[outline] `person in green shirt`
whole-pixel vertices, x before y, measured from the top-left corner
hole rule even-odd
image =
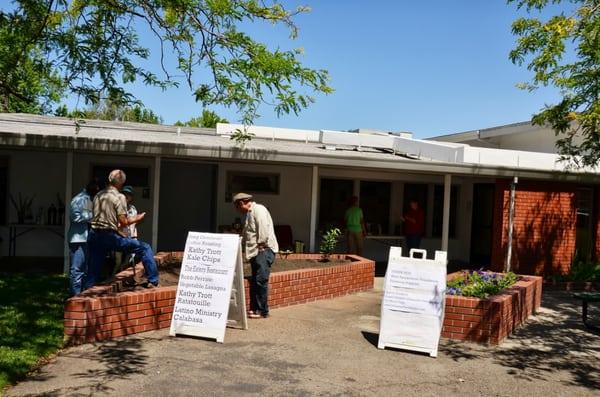
[[[344,218],[347,232],[348,252],[349,254],[363,255],[364,238],[366,234],[366,229],[363,216],[363,213],[361,209],[358,205],[358,196],[352,196],[350,203],[350,207],[346,210]]]

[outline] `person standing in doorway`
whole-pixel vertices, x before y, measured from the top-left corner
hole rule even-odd
[[[237,193],[233,198],[233,202],[237,210],[244,215],[242,235],[242,244],[246,260],[250,261],[252,272],[250,291],[250,311],[247,316],[253,319],[269,317],[268,294],[268,285],[271,267],[275,260],[275,255],[279,250],[272,219],[270,214],[266,207],[253,201],[253,197],[246,193]]]
[[[349,254],[355,254],[361,256],[363,255],[364,239],[366,235],[366,229],[362,210],[359,206],[359,200],[357,196],[352,196],[350,200],[350,206],[346,211],[344,217],[346,228],[348,251]]]
[[[425,216],[424,211],[420,208],[419,203],[415,200],[411,200],[409,204],[409,211],[401,218],[405,223],[405,233],[407,249],[407,254],[410,254],[410,250],[414,248],[416,249],[420,248],[421,240],[425,230]]]
[[[90,259],[89,270],[85,285],[89,288],[96,284],[99,280],[103,264],[107,253],[113,251],[118,251],[128,254],[133,253],[140,258],[143,264],[148,282],[145,287],[152,288],[159,286],[159,278],[157,265],[151,248],[147,243],[128,237],[123,237],[120,233],[122,228],[142,221],[146,213],[141,213],[130,219],[127,218],[127,206],[125,196],[118,191],[125,185],[126,176],[123,171],[118,169],[112,171],[109,175],[108,181],[109,185],[97,194],[93,202],[93,210],[94,214],[91,224],[91,229],[88,236]]]
[[[67,237],[69,245],[70,262],[69,283],[69,290],[72,297],[81,293],[82,289],[83,280],[87,271],[87,259],[88,253],[87,244],[88,232],[93,213],[92,201],[99,189],[98,182],[92,179],[82,191],[72,198],[70,205],[70,225]]]

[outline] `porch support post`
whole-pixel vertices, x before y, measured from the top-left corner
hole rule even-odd
[[[73,191],[72,187],[73,165],[73,151],[68,151],[66,154],[66,172],[65,195],[65,208],[64,231],[64,240],[63,253],[64,257],[63,266],[63,272],[67,275],[69,272],[70,266],[69,243],[68,238],[68,234],[70,223],[70,204],[72,196]]]
[[[513,245],[513,237],[514,219],[515,197],[516,186],[518,182],[518,177],[515,176],[510,186],[509,216],[508,226],[507,249],[505,267],[504,272],[510,272],[511,270],[512,251]]]
[[[153,194],[152,233],[152,248],[155,253],[157,249],[158,237],[159,204],[160,183],[161,167],[161,157],[156,155],[155,159],[153,181]]]
[[[310,252],[315,252],[316,246],[316,239],[317,217],[318,192],[319,172],[318,166],[312,166],[311,193],[310,220],[310,233],[309,248]]]
[[[442,239],[441,250],[446,252],[448,251],[449,229],[450,208],[451,188],[451,174],[446,174],[444,177],[444,190],[443,211],[442,234]]]

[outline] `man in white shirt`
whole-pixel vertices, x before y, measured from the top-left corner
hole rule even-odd
[[[242,234],[243,239],[242,243],[245,257],[251,263],[252,275],[250,289],[250,307],[249,318],[265,318],[269,316],[268,297],[268,283],[272,264],[274,263],[275,255],[278,250],[278,244],[275,236],[273,222],[269,211],[262,205],[254,202],[251,195],[246,193],[238,193],[233,198],[234,205],[239,212],[245,215],[244,224]]]

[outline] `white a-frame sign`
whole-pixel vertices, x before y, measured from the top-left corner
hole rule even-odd
[[[170,329],[170,335],[182,334],[214,339],[223,344],[226,325],[247,329],[247,322],[243,278],[243,268],[239,235],[189,232],[187,237]]]
[[[436,251],[434,260],[426,260],[426,251],[413,249],[410,253],[410,257],[403,257],[401,247],[391,247],[389,255],[389,259],[385,278],[384,295],[381,307],[381,318],[378,348],[390,347],[428,353],[433,357],[437,357],[438,346],[443,323],[445,303],[447,254],[443,251]],[[413,257],[415,253],[421,254],[423,259]]]

